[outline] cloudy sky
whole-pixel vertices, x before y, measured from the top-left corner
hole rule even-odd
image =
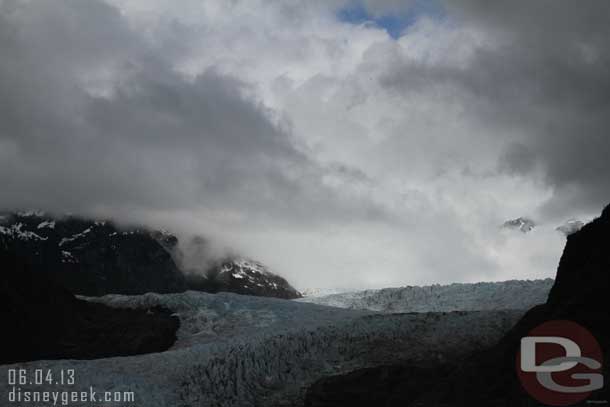
[[[264,262],[299,287],[376,287],[397,285],[552,276],[565,240],[554,228],[571,217],[588,219],[596,215],[610,199],[610,7],[609,1],[526,1],[282,0],[119,0],[0,1],[0,207],[102,215],[206,236],[219,248],[227,247]],[[528,215],[540,225],[528,235],[500,228],[504,220]]]

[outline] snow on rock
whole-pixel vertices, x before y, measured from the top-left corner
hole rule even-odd
[[[17,224],[12,224],[8,227],[0,226],[0,234],[6,235],[12,238],[20,240],[47,240],[47,238],[41,236],[34,232],[26,230],[23,230],[23,223],[15,223]]]
[[[219,262],[210,268],[206,274],[201,275],[197,274],[188,276],[190,283],[189,288],[202,291],[213,292],[225,291],[248,295],[272,297],[287,299],[301,298],[301,294],[282,277],[270,271],[266,266],[259,262],[245,258],[239,257],[229,257]]]
[[[3,214],[5,220],[0,223],[0,250],[16,253],[30,262],[33,272],[49,275],[71,292],[89,295],[102,295],[111,292],[137,294],[151,291],[162,292],[180,292],[186,289],[185,278],[163,246],[150,235],[154,232],[146,229],[137,229],[139,233],[123,236],[118,226],[109,221],[67,216],[60,217],[40,216],[33,212],[21,213],[12,212]],[[0,264],[0,269],[6,265]]]
[[[58,245],[61,246],[65,245],[65,244],[76,240],[84,237],[89,233],[91,232],[91,228],[86,228],[86,229],[79,233],[73,235],[69,238],[62,238]]]
[[[183,406],[238,407],[275,405],[297,400],[307,386],[324,375],[343,373],[358,368],[403,360],[455,357],[492,344],[513,325],[521,315],[522,311],[465,312],[434,314],[376,314],[364,311],[339,309],[279,299],[243,296],[228,293],[214,294],[187,292],[178,294],[147,294],[139,296],[107,296],[94,299],[112,306],[147,307],[158,305],[166,306],[178,314],[182,322],[176,344],[166,352],[126,357],[91,360],[42,361],[2,366],[0,374],[6,375],[9,368],[42,369],[75,369],[77,382],[69,387],[69,391],[88,391],[90,385],[99,391],[135,391],[135,405],[148,407]],[[37,385],[35,390],[58,390],[58,385]],[[4,385],[0,393],[8,390]]]
[[[509,229],[513,229],[521,231],[523,233],[527,233],[533,230],[536,225],[534,221],[528,218],[524,217],[520,217],[518,218],[506,221],[503,225],[504,228]]]
[[[229,274],[233,277],[239,279],[246,279],[252,281],[253,285],[255,283],[255,279],[253,278],[253,274],[270,275],[270,274],[261,263],[254,261],[246,259],[237,259],[232,261],[225,263],[221,266],[220,272],[221,274],[225,273]]]
[[[537,304],[544,303],[555,280],[549,279],[543,280],[514,280],[502,282],[492,282],[468,284],[433,285],[420,287],[412,286],[335,294],[319,297],[306,297],[295,301],[314,303],[335,307],[367,310],[392,313],[399,312],[436,312],[482,310],[517,309],[527,309]]]
[[[62,257],[62,262],[65,263],[78,263],[78,260],[73,256],[71,252],[67,251],[61,251]]]
[[[41,217],[45,216],[45,212],[40,210],[26,210],[24,211],[19,211],[16,213],[18,216],[25,217]]]
[[[41,229],[45,228],[54,229],[55,227],[55,221],[51,221],[45,220],[37,225],[37,229]]]
[[[0,213],[0,248],[17,253],[23,257],[35,259],[32,263],[35,271],[55,276],[61,284],[74,293],[90,295],[102,295],[108,293],[142,294],[150,291],[159,292],[182,292],[189,289],[211,292],[227,291],[248,295],[268,296],[289,299],[298,298],[302,295],[280,275],[271,272],[261,263],[234,255],[223,259],[217,259],[211,254],[199,259],[202,265],[193,272],[184,268],[184,255],[178,246],[178,238],[166,230],[155,230],[144,227],[126,226],[120,228],[111,221],[68,216],[55,218],[48,215],[42,216],[36,212]]]

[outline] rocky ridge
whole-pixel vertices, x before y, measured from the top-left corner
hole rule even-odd
[[[153,230],[142,227],[121,227],[111,221],[87,219],[73,216],[55,217],[41,212],[30,211],[26,212],[3,213],[0,217],[0,251],[17,255],[28,263],[32,272],[47,276],[55,280],[71,292],[82,295],[94,296],[112,293],[127,294],[142,294],[148,292],[166,293],[181,292],[190,289],[212,292],[228,291],[248,295],[258,295],[285,298],[297,298],[301,295],[283,278],[271,272],[261,263],[236,256],[212,261],[210,266],[198,273],[194,273],[181,269],[179,240],[176,236],[164,230]]]

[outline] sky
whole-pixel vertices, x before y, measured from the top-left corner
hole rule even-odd
[[[203,235],[220,253],[229,250],[261,261],[301,289],[312,287],[358,288],[553,277],[566,239],[554,228],[571,218],[587,220],[596,216],[610,199],[610,2],[523,1],[285,0],[87,0],[26,1],[0,0],[0,207],[111,217],[120,222],[143,223],[176,231],[185,243],[190,235]],[[500,227],[507,219],[528,216],[539,225],[528,234]]]

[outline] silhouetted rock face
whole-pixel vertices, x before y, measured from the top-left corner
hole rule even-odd
[[[554,312],[564,312],[572,314],[584,306],[589,312],[604,311],[610,310],[610,297],[608,293],[610,286],[610,205],[604,209],[601,217],[586,225],[578,231],[568,236],[566,246],[559,265],[556,282],[551,291],[547,303]]]
[[[178,318],[170,316],[170,312],[161,308],[145,310],[117,309],[96,303],[92,303],[78,299],[46,276],[31,272],[25,264],[12,255],[0,252],[0,260],[3,266],[0,278],[0,317],[2,321],[3,345],[0,349],[0,364],[43,359],[88,359],[165,351],[176,341],[176,332],[179,326]]]
[[[403,380],[408,386],[394,385],[395,378],[388,374],[388,366],[370,369],[366,373],[369,381],[375,385],[369,386],[356,375],[322,379],[308,390],[306,397],[306,406],[327,407],[344,405],[337,401],[344,397],[350,397],[356,391],[367,394],[367,400],[375,400],[375,406],[537,406],[541,404],[528,396],[522,388],[516,376],[515,365],[521,338],[537,326],[548,320],[566,319],[574,321],[589,329],[600,343],[604,355],[603,372],[605,380],[609,381],[610,347],[610,298],[608,294],[610,266],[610,205],[604,209],[601,217],[584,226],[581,230],[568,236],[567,243],[560,261],[555,283],[546,303],[530,309],[511,331],[495,346],[472,355],[464,362],[449,361],[433,368],[443,373],[452,363],[457,368],[449,376],[439,373],[433,378],[414,374]],[[610,400],[608,385],[590,396],[590,400]],[[396,366],[398,376],[413,366]],[[363,406],[371,403],[360,403],[355,399],[351,406]],[[424,390],[413,391],[413,387]],[[401,403],[393,402],[400,399]]]

